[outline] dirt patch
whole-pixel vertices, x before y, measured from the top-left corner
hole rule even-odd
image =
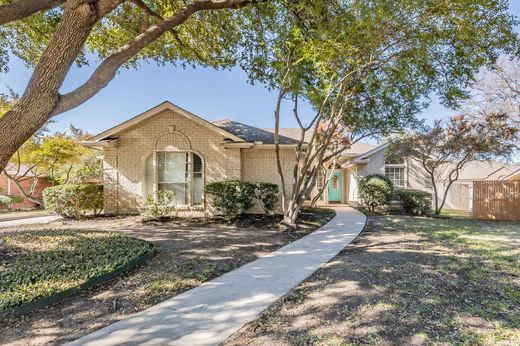
[[[30,225],[23,229],[91,229],[118,232],[153,242],[158,249],[158,253],[139,269],[99,287],[63,301],[55,305],[24,316],[7,318],[0,321],[0,344],[19,345],[48,345],[59,344],[73,340],[176,295],[277,249],[314,230],[332,218],[335,213],[329,210],[318,210],[311,212],[307,211],[303,213],[297,230],[287,230],[278,227],[280,216],[246,216],[230,221],[217,218],[195,219],[178,219],[163,223],[142,223],[138,217],[119,217],[78,221],[60,221],[45,225]],[[5,229],[0,232],[9,232],[13,229]]]
[[[245,326],[227,341],[223,345],[459,345],[520,345],[520,283],[518,279],[520,261],[518,250],[505,243],[495,243],[490,254],[488,245],[465,240],[462,236],[480,224],[473,221],[465,223],[448,220],[438,223],[427,218],[414,218],[401,216],[371,217],[365,231],[345,250],[265,312],[256,320]]]

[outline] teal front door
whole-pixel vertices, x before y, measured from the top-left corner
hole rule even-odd
[[[341,202],[342,200],[342,173],[340,172],[334,172],[329,182],[328,187],[328,201],[331,202]]]

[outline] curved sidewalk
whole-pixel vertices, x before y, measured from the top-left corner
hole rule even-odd
[[[225,340],[245,324],[254,319],[265,309],[335,256],[361,232],[366,222],[366,217],[355,209],[347,207],[335,208],[337,216],[324,226],[310,234],[270,254],[143,311],[76,340],[71,345],[175,345],[216,345]]]

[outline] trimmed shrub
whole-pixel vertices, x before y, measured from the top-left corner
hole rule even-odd
[[[10,209],[13,204],[15,204],[23,202],[24,198],[20,196],[16,195],[0,195],[0,207]]]
[[[395,192],[396,197],[400,200],[402,206],[406,213],[423,213],[427,212],[431,209],[432,201],[432,194],[428,192],[419,190],[411,189],[396,189]]]
[[[371,174],[373,175],[368,175],[361,180],[359,188],[359,195],[362,200],[364,205],[372,212],[388,204],[391,200],[393,189],[393,185],[391,181],[386,176],[379,174]]]
[[[157,199],[152,195],[147,196],[143,207],[142,212],[148,220],[160,220],[160,219],[171,215],[177,208],[177,204],[175,200],[175,196],[174,192],[170,191],[157,191]]]
[[[255,188],[254,184],[237,180],[229,180],[225,181],[213,182],[206,185],[205,190],[206,193],[211,196],[213,205],[217,211],[221,213],[226,217],[231,218],[243,213],[252,207]]]
[[[278,195],[279,189],[277,184],[264,182],[254,182],[255,192],[255,197],[260,203],[263,209],[266,214],[273,214],[277,206],[278,202]]]
[[[46,188],[43,192],[43,196],[45,209],[51,212],[65,217],[78,219],[83,217],[88,214],[99,215],[103,208],[103,186],[95,184],[65,184]]]
[[[5,195],[0,195],[0,207],[8,208],[10,204],[11,205],[12,204],[11,199],[9,196]]]

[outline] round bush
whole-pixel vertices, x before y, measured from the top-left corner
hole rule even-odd
[[[386,176],[378,174],[374,174],[372,175],[368,175],[361,180],[359,188],[359,193],[364,205],[371,211],[375,211],[375,209],[380,208],[386,205],[390,202],[393,190],[393,185],[391,181]]]
[[[23,202],[24,198],[20,196],[16,195],[0,195],[0,207],[6,208],[10,208],[12,206],[11,205]]]
[[[432,194],[428,192],[419,190],[411,189],[396,189],[395,194],[400,201],[402,206],[406,213],[425,213],[431,209],[432,201]]]
[[[218,211],[227,217],[234,217],[245,212],[252,207],[253,203],[254,191],[255,189],[252,183],[235,180],[228,180],[224,181],[213,182],[206,185],[205,190],[206,193],[212,197],[212,204],[215,208]]]
[[[53,213],[69,218],[79,219],[89,214],[97,215],[103,210],[103,186],[95,184],[65,184],[46,188],[43,192],[43,196],[45,209]]]
[[[279,189],[277,184],[265,182],[254,182],[255,193],[255,197],[260,203],[263,209],[266,214],[273,214],[277,206],[278,202],[278,195]]]

